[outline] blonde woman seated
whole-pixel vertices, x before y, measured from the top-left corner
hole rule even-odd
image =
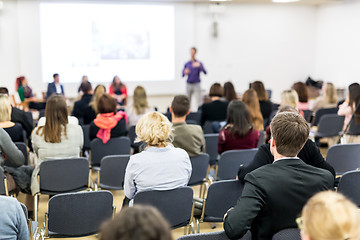
[[[124,191],[127,199],[123,200],[125,205],[128,199],[133,199],[136,193],[146,190],[167,190],[174,189],[179,187],[186,186],[190,178],[192,170],[192,166],[188,155],[186,151],[182,149],[173,147],[169,139],[172,126],[168,119],[160,113],[156,112],[152,112],[145,115],[141,118],[136,126],[136,133],[139,141],[143,141],[147,144],[147,148],[140,153],[131,156],[126,169],[124,184]]]
[[[141,86],[137,86],[134,90],[133,99],[133,104],[130,106],[126,108],[126,113],[128,117],[128,126],[132,126],[136,125],[140,118],[145,114],[154,111],[154,108],[149,106],[145,89]]]
[[[360,224],[359,211],[357,206],[340,194],[332,191],[328,191],[324,192],[320,192],[312,197],[303,208],[301,217],[296,220],[301,231],[301,236],[302,240],[356,240],[360,239]]]
[[[81,126],[74,124],[68,122],[68,115],[66,103],[64,97],[60,95],[52,95],[47,102],[45,112],[45,125],[36,127],[32,133],[32,143],[34,151],[38,157],[38,161],[33,172],[31,182],[31,190],[33,195],[39,192],[39,183],[37,177],[39,171],[40,163],[48,159],[55,158],[62,158],[79,157],[81,149],[83,145],[83,134]]]
[[[328,82],[322,86],[322,89],[323,95],[317,98],[313,104],[312,103],[311,110],[314,112],[322,108],[333,108],[337,107],[337,103],[338,101],[335,87],[332,83]]]
[[[299,114],[303,116],[304,118],[304,112],[298,108],[299,101],[299,97],[296,91],[292,89],[293,90],[286,90],[282,92],[281,97],[281,102],[280,106],[288,105],[295,108],[299,110]]]

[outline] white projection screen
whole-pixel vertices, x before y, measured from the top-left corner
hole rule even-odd
[[[42,71],[42,78],[44,82],[52,81],[52,73],[59,73],[62,83],[79,82],[83,75],[87,75],[92,82],[110,82],[116,74],[125,82],[136,81],[170,81],[175,79],[174,7],[167,5],[145,5],[82,3],[60,3],[42,2],[40,6],[40,22]]]

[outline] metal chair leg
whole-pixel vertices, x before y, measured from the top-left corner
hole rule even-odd
[[[34,199],[34,219],[37,223],[38,221],[38,203],[39,199],[38,196],[39,198],[38,194],[35,194]]]

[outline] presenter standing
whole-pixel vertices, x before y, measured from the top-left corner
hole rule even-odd
[[[191,49],[191,60],[186,63],[184,67],[182,75],[183,77],[186,75],[188,76],[187,81],[187,94],[191,102],[193,94],[195,97],[196,103],[196,107],[197,107],[201,104],[200,99],[201,94],[200,79],[200,72],[202,72],[206,75],[206,71],[204,68],[202,63],[196,59],[195,58],[195,57],[197,50],[194,46]]]

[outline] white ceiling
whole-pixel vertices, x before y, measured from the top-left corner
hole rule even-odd
[[[309,5],[313,5],[326,4],[330,3],[348,1],[346,0],[300,0],[299,2],[291,3],[285,3],[287,4],[291,4],[304,5],[302,4]],[[231,2],[226,2],[226,4],[230,3],[234,3],[253,4],[285,4],[283,3],[274,3],[270,0],[231,0]],[[144,0],[137,0],[143,2],[149,1],[154,2],[186,2],[205,3],[209,3],[209,0]],[[119,0],[122,1],[127,1],[125,0]]]

